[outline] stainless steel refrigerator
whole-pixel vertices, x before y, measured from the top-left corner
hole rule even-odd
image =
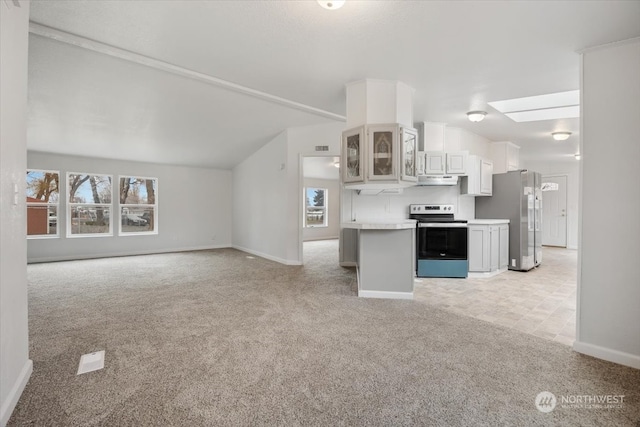
[[[541,177],[540,173],[524,170],[519,170],[493,175],[493,186],[492,197],[476,197],[475,204],[475,214],[477,219],[509,219],[509,270],[527,271],[539,265],[542,259],[542,204]]]

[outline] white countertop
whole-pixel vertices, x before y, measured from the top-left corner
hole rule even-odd
[[[359,221],[345,222],[341,223],[341,227],[344,228],[364,230],[390,230],[413,229],[416,227],[417,220],[404,219],[406,220],[371,220]]]
[[[473,220],[468,220],[468,224],[471,225],[493,225],[509,223],[511,221],[507,219],[471,219]]]

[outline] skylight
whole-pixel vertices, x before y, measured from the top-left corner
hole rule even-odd
[[[527,97],[498,101],[488,102],[489,105],[501,112],[516,122],[525,122],[579,117],[579,101],[580,95],[579,90],[570,91]]]

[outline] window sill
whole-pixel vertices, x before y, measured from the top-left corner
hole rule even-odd
[[[158,231],[153,231],[151,232],[120,232],[118,235],[118,237],[141,236],[150,235],[157,235],[159,234]]]

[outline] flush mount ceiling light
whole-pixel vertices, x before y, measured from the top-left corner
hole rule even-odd
[[[472,111],[467,113],[468,119],[472,122],[479,122],[483,120],[487,114],[487,112],[483,111]]]
[[[344,4],[346,0],[317,0],[318,3],[324,8],[330,10],[335,10],[341,8]]]
[[[565,131],[561,131],[557,132],[554,132],[551,134],[554,140],[558,141],[562,141],[566,140],[571,136],[571,132]]]
[[[491,106],[516,122],[522,122],[537,121],[570,118],[576,118],[580,116],[580,110],[579,106],[580,96],[579,90],[568,91],[535,96],[488,102]]]

